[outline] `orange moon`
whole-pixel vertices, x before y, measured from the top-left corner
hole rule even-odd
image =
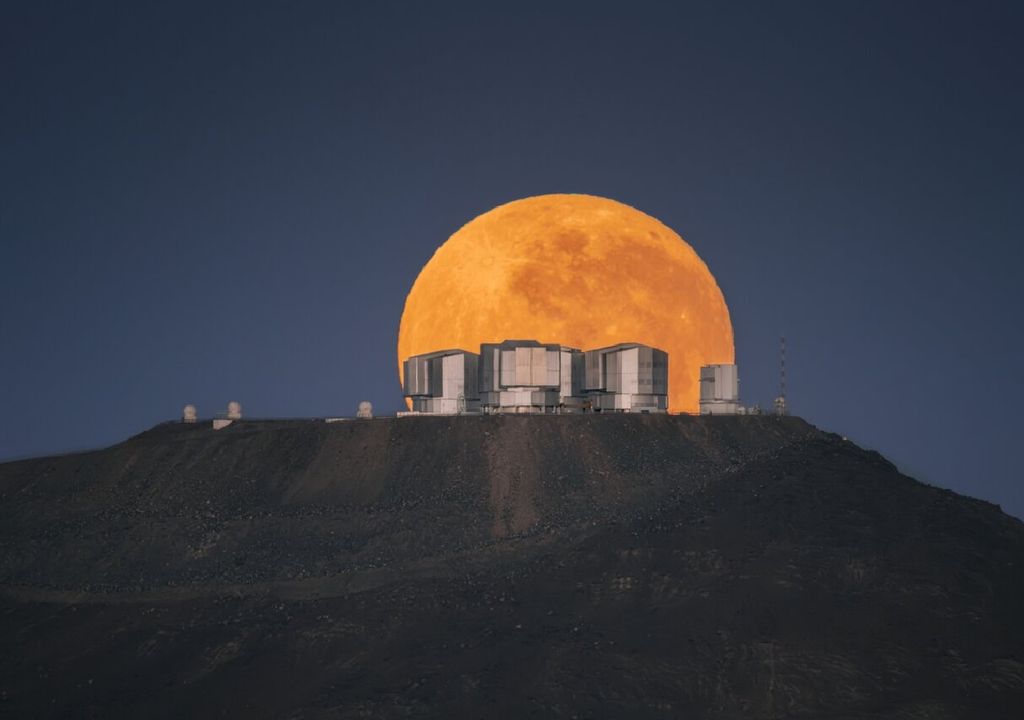
[[[420,273],[407,297],[399,328],[397,349],[400,381],[403,361],[412,355],[453,348],[478,352],[480,343],[517,339],[532,339],[589,350],[622,342],[639,342],[665,350],[669,356],[669,409],[673,412],[698,412],[700,365],[734,362],[733,330],[724,297],[708,267],[678,234],[649,215],[610,199],[580,194],[552,194],[517,200],[495,208],[473,219],[441,245]]]

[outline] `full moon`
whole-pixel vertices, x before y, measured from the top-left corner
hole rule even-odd
[[[638,342],[665,350],[669,355],[669,411],[698,412],[699,367],[706,364],[734,362],[733,330],[724,297],[708,267],[678,234],[654,218],[622,203],[590,195],[554,194],[521,199],[497,207],[473,219],[442,244],[421,271],[407,297],[400,324],[397,348],[400,380],[403,360],[412,355],[455,348],[478,352],[480,344],[511,339],[533,339],[587,350],[625,342]]]

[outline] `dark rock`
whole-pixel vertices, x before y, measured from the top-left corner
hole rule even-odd
[[[0,464],[0,713],[14,717],[417,717],[1024,718],[1024,525],[993,506],[902,477],[887,460],[795,418],[607,416],[387,418],[346,423],[240,421],[217,433],[202,425],[164,424],[104,451]]]

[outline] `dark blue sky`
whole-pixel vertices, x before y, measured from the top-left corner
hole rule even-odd
[[[505,201],[548,192],[583,192],[611,197],[650,213],[681,233],[711,266],[733,314],[744,401],[769,403],[777,388],[777,337],[788,336],[790,406],[811,421],[878,450],[919,479],[993,501],[1024,517],[1019,451],[1024,405],[1021,265],[1024,176],[1024,17],[1021,3],[886,2],[528,3],[5,3],[0,18],[0,248],[0,458],[104,446],[178,414],[187,401],[207,417],[237,398],[252,416],[351,415],[362,398],[386,412],[400,407],[394,344],[405,293],[435,248],[470,218]]]

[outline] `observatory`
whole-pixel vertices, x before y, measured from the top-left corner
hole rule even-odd
[[[413,413],[451,414],[478,411],[480,405],[478,391],[478,369],[479,355],[461,349],[451,349],[410,357],[404,363],[404,395],[412,400]]]
[[[668,374],[668,355],[664,351],[644,345],[633,343],[625,343],[585,352],[585,374],[584,387],[594,410],[634,412],[667,412]]]
[[[236,401],[232,401],[228,403],[226,414],[220,415],[214,419],[212,425],[214,430],[220,430],[230,425],[236,420],[242,419],[242,409],[240,404]]]
[[[191,404],[184,405],[182,412],[182,422],[191,424],[196,422],[197,418],[197,410],[195,406]]]
[[[561,409],[582,410],[581,386],[583,358],[580,350],[555,344],[543,344],[534,340],[506,340],[501,343],[486,343],[481,345],[480,380],[481,409],[486,413],[534,413],[555,412]]]
[[[739,403],[739,383],[737,366],[733,364],[714,364],[701,367],[700,372],[700,415],[733,415],[741,412],[741,407]]]
[[[506,340],[500,343],[483,343],[479,355],[463,350],[448,350],[413,356],[404,361],[404,395],[412,401],[413,413],[450,414],[481,411],[487,414],[571,413],[592,410],[596,412],[667,412],[668,356],[663,350],[636,343],[628,343],[586,351],[554,343],[545,344],[534,340]]]

